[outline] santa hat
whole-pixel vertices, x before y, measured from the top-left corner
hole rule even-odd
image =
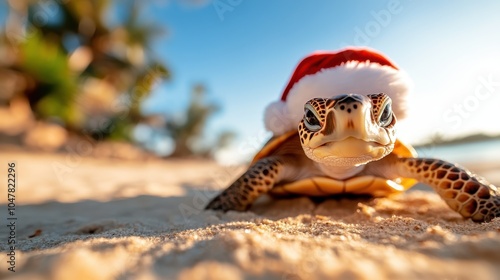
[[[364,95],[383,92],[390,96],[393,101],[393,109],[397,119],[404,119],[406,110],[406,99],[409,92],[411,82],[405,73],[384,55],[374,50],[366,48],[348,48],[337,52],[316,52],[303,59],[296,68],[279,101],[272,102],[265,110],[265,125],[267,130],[271,131],[275,135],[280,135],[297,128],[298,124],[303,117],[304,105],[307,101],[315,97],[326,98],[331,98],[338,95],[353,93]]]

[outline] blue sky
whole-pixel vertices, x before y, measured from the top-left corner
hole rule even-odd
[[[411,76],[415,84],[412,100],[412,115],[400,125],[400,137],[412,143],[423,141],[436,132],[452,136],[477,132],[500,133],[500,124],[496,120],[500,120],[500,53],[500,22],[498,1],[453,1],[453,5],[448,1],[295,1],[239,1],[219,0],[195,8],[182,5],[177,2],[156,0],[142,10],[145,17],[157,20],[169,30],[168,36],[155,42],[154,50],[169,66],[173,73],[173,80],[156,91],[144,108],[150,112],[170,112],[187,104],[191,85],[199,81],[205,83],[209,89],[209,98],[219,102],[224,109],[211,120],[207,135],[227,128],[239,133],[238,146],[229,152],[244,158],[250,156],[267,138],[263,126],[262,117],[265,106],[279,97],[295,66],[302,57],[315,50],[334,50],[350,45],[366,45],[384,52]],[[214,6],[215,3],[240,3],[220,16]],[[481,99],[475,96],[476,91],[480,93]]]

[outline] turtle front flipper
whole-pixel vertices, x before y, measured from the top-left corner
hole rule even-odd
[[[209,202],[205,209],[219,210],[226,211],[232,210],[243,211],[247,210],[258,197],[263,194],[268,192],[271,188],[283,178],[285,167],[283,163],[285,161],[280,157],[268,157],[259,160],[252,165],[247,171],[224,191]]]
[[[500,190],[495,186],[489,183],[484,179],[457,165],[436,159],[410,158],[399,158],[397,161],[397,169],[401,177],[414,178],[432,187],[451,208],[466,218],[470,218],[475,222],[488,222],[496,217],[500,217]]]

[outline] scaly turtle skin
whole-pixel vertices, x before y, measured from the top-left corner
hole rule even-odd
[[[331,98],[314,98],[305,104],[303,119],[299,123],[297,131],[293,131],[272,139],[266,145],[257,155],[248,170],[238,179],[207,205],[206,209],[221,210],[225,211],[232,210],[245,211],[261,195],[265,193],[277,195],[297,194],[315,196],[326,196],[344,193],[365,194],[380,196],[401,192],[411,187],[418,181],[430,185],[451,208],[466,218],[470,218],[476,222],[486,222],[496,217],[500,217],[500,192],[498,188],[462,167],[437,159],[417,158],[414,150],[396,139],[395,130],[396,118],[391,109],[392,101],[385,93],[366,95],[349,94]]]

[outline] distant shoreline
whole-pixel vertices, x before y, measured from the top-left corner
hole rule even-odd
[[[449,145],[462,144],[478,142],[494,140],[500,140],[500,135],[477,134],[473,134],[458,138],[448,139],[444,139],[439,135],[433,136],[434,140],[420,144],[415,144],[413,148],[425,148],[433,146],[444,146]]]

